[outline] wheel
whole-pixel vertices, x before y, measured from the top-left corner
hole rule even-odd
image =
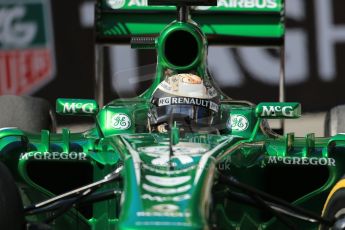
[[[337,134],[338,133],[345,133],[345,105],[343,105],[335,107],[328,112],[326,116],[325,125],[325,136],[333,136]]]
[[[11,174],[7,168],[4,164],[0,162],[0,229],[20,230],[24,229],[24,215],[22,201],[17,187],[13,178]]]
[[[327,229],[337,230],[344,229],[343,223],[344,225],[345,223],[345,178],[343,178],[336,184],[329,194],[328,198],[327,199],[322,212],[322,216],[331,219],[335,219],[340,221],[336,222],[333,228],[331,228],[324,226],[320,226],[319,230],[329,230]]]
[[[50,130],[54,132],[56,127],[55,117],[49,102],[43,99],[25,96],[4,95],[6,96],[0,96],[0,106],[1,110],[0,117],[0,128],[5,127],[16,127],[22,130],[30,132],[39,132],[43,129]]]

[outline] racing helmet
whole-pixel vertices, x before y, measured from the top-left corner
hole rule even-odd
[[[170,122],[176,122],[182,131],[190,131],[195,132],[211,126],[214,122],[219,110],[219,96],[216,89],[206,82],[200,77],[194,74],[188,73],[183,73],[181,74],[176,74],[171,76],[167,76],[165,80],[160,83],[154,92],[151,100],[152,106],[149,113],[150,125],[155,131],[162,132],[167,132],[169,128]]]

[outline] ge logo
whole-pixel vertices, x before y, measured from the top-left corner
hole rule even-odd
[[[130,128],[131,124],[131,120],[127,114],[121,113],[116,113],[112,118],[112,126],[114,129],[118,129],[123,130]]]
[[[126,1],[124,0],[108,0],[107,2],[109,6],[113,9],[117,9],[121,8],[125,5]]]
[[[249,124],[248,120],[245,116],[241,115],[232,115],[231,117],[231,121],[230,126],[231,124],[231,129],[235,131],[244,131],[248,128]]]

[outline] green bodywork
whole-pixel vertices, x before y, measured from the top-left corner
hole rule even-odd
[[[207,35],[209,43],[217,43],[229,45],[251,45],[278,46],[282,44],[285,31],[284,16],[284,0],[260,0],[256,1],[228,0],[220,0],[217,6],[196,7],[192,12],[193,20],[199,24],[202,30]],[[96,25],[96,40],[99,42],[111,43],[128,42],[131,36],[144,34],[157,35],[172,21],[176,18],[176,9],[172,6],[147,6],[147,0],[131,0],[117,1],[99,0],[96,6],[97,12]],[[110,3],[123,3],[123,5],[114,5]],[[245,4],[236,4],[236,2],[248,2]],[[254,1],[258,3],[253,5]]]
[[[140,96],[129,99],[116,99],[99,110],[96,101],[77,99],[58,99],[56,106],[57,112],[63,115],[93,116],[95,120],[95,126],[89,130],[81,133],[72,133],[67,129],[63,129],[61,133],[50,133],[47,129],[37,134],[28,133],[14,128],[5,128],[0,130],[0,159],[9,167],[17,182],[25,206],[38,202],[78,186],[86,177],[91,182],[99,180],[120,166],[124,166],[122,173],[123,180],[106,185],[100,189],[117,189],[118,195],[112,199],[92,204],[87,214],[78,208],[69,211],[52,223],[53,229],[119,229],[123,230],[138,229],[285,229],[285,227],[273,217],[259,210],[229,199],[227,194],[230,189],[218,181],[219,172],[231,175],[243,182],[275,195],[314,212],[320,214],[328,194],[334,185],[345,172],[345,134],[340,134],[333,137],[316,138],[314,134],[309,134],[304,137],[296,137],[291,133],[282,136],[274,133],[269,127],[265,119],[278,118],[298,118],[301,113],[300,103],[262,103],[257,106],[248,102],[232,100],[219,90],[219,111],[221,123],[216,125],[221,132],[214,134],[200,132],[188,133],[181,133],[176,123],[169,133],[150,132],[148,114],[152,106],[151,100],[153,92],[164,79],[167,70],[177,73],[193,72],[215,87],[207,71],[206,61],[207,49],[207,40],[203,30],[208,34],[228,31],[229,26],[204,22],[201,30],[194,22],[173,22],[163,29],[164,20],[159,20],[149,28],[137,25],[135,20],[153,19],[153,15],[137,19],[132,14],[126,21],[126,28],[133,28],[127,35],[147,33],[161,33],[155,40],[158,57],[156,77],[151,87]],[[165,40],[175,31],[185,30],[194,36],[198,45],[198,55],[192,63],[184,66],[175,66],[165,58],[164,49]],[[234,34],[238,33],[244,37],[268,37],[281,38],[284,33],[282,22],[266,25],[258,22],[248,25],[253,31],[236,26],[229,33]],[[245,9],[240,8],[227,9],[211,7],[215,11],[236,12],[234,21],[239,22],[247,17],[246,12],[252,13],[249,18],[267,14],[276,17],[283,9],[282,1],[272,1],[278,3],[275,9]],[[109,24],[120,25],[107,15],[107,23],[98,26],[104,28],[103,35],[107,34]],[[46,213],[27,217],[31,221],[42,221],[48,216]],[[297,223],[302,229],[318,229],[317,225],[304,222]],[[160,7],[159,10],[170,10],[170,7]],[[52,179],[51,175],[57,175],[57,181]],[[172,145],[172,157],[169,145],[170,141]],[[105,4],[104,0],[96,4]],[[72,175],[79,175],[76,180]]]

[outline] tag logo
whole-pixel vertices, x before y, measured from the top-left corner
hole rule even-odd
[[[44,85],[51,81],[55,74],[55,62],[53,44],[53,38],[50,8],[50,0],[32,0],[28,1],[16,0],[2,0],[0,3],[0,94],[19,94],[30,93],[40,88]]]
[[[131,126],[131,120],[127,114],[121,113],[116,113],[112,118],[112,126],[114,129],[123,130],[129,129]]]
[[[247,118],[245,116],[241,115],[231,115],[231,117],[230,126],[233,131],[245,131],[249,126],[249,122]]]

